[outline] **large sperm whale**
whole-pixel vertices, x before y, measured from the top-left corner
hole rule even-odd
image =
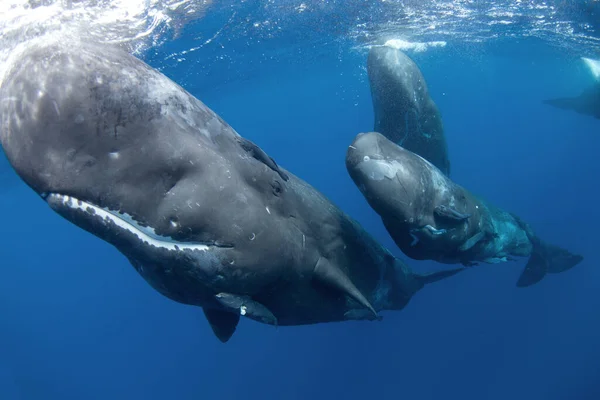
[[[32,43],[15,56],[0,87],[0,139],[8,160],[17,173],[54,211],[81,228],[116,247],[155,290],[177,302],[202,307],[215,334],[224,343],[233,335],[241,316],[272,325],[295,325],[348,320],[378,320],[380,310],[401,310],[424,285],[451,276],[462,269],[447,270],[425,275],[417,274],[378,243],[353,220],[310,185],[283,168],[256,144],[244,138],[208,107],[158,71],[117,47],[85,41],[60,40]]]

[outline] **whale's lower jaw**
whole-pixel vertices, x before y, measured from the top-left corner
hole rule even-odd
[[[219,273],[222,264],[220,254],[233,246],[223,246],[211,243],[180,242],[168,237],[156,234],[153,228],[140,225],[130,215],[107,209],[73,197],[56,193],[42,195],[53,210],[75,225],[114,246],[125,256],[140,275],[158,292],[179,303],[202,306],[214,296],[214,285],[223,282]]]
[[[45,198],[50,207],[67,219],[73,221],[77,226],[81,224],[70,216],[77,215],[77,220],[86,219],[95,224],[100,224],[113,230],[115,235],[122,233],[132,234],[142,246],[149,246],[170,251],[207,251],[216,246],[212,244],[208,244],[188,242],[180,242],[168,237],[156,234],[153,228],[140,225],[130,215],[100,207],[86,201],[81,200],[74,197],[56,193],[52,193],[45,196]],[[93,230],[81,227],[96,234]]]

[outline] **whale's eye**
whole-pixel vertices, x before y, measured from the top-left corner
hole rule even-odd
[[[279,181],[275,180],[271,182],[272,190],[272,191],[275,196],[280,196],[280,195],[282,191],[282,187]]]

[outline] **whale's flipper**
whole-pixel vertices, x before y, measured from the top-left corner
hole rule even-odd
[[[203,308],[204,314],[212,329],[215,335],[222,343],[226,343],[233,335],[236,329],[240,319],[240,314],[215,309]]]
[[[544,243],[540,241],[535,241],[533,250],[529,260],[525,268],[517,282],[517,287],[525,287],[530,286],[540,281],[548,273],[559,273],[572,268],[583,260],[583,256],[574,254],[564,249],[557,246]]]
[[[435,207],[434,212],[435,215],[443,219],[454,222],[463,222],[472,216],[470,214],[462,213],[451,207],[443,205],[438,205],[440,206]]]
[[[229,293],[222,293],[216,294],[215,298],[219,304],[226,309],[259,322],[276,326],[278,324],[277,319],[271,311],[264,305],[254,300],[250,296],[242,295],[237,295]]]
[[[485,232],[483,231],[479,231],[479,232],[475,234],[464,242],[458,249],[459,252],[465,252],[469,250],[479,242],[485,237]]]

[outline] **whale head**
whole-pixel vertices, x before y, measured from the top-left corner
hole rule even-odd
[[[3,80],[0,89],[0,139],[8,160],[21,179],[43,198],[51,208],[71,222],[117,247],[153,287],[168,297],[182,303],[207,306],[226,301],[214,296],[224,290],[248,295],[258,292],[275,280],[280,268],[300,256],[287,244],[283,218],[295,214],[286,197],[287,174],[257,146],[242,137],[205,105],[159,72],[119,48],[91,43],[33,44],[20,55]],[[282,249],[277,259],[262,257],[274,248]],[[257,318],[270,322],[271,316]]]
[[[408,151],[393,143],[381,134],[376,132],[359,133],[348,148],[346,156],[346,167],[352,179],[374,210],[383,215],[401,219],[408,219],[412,215],[416,215],[412,207],[417,205],[415,201],[421,194],[421,185],[419,168],[415,168],[414,158],[423,159],[417,155]]]

